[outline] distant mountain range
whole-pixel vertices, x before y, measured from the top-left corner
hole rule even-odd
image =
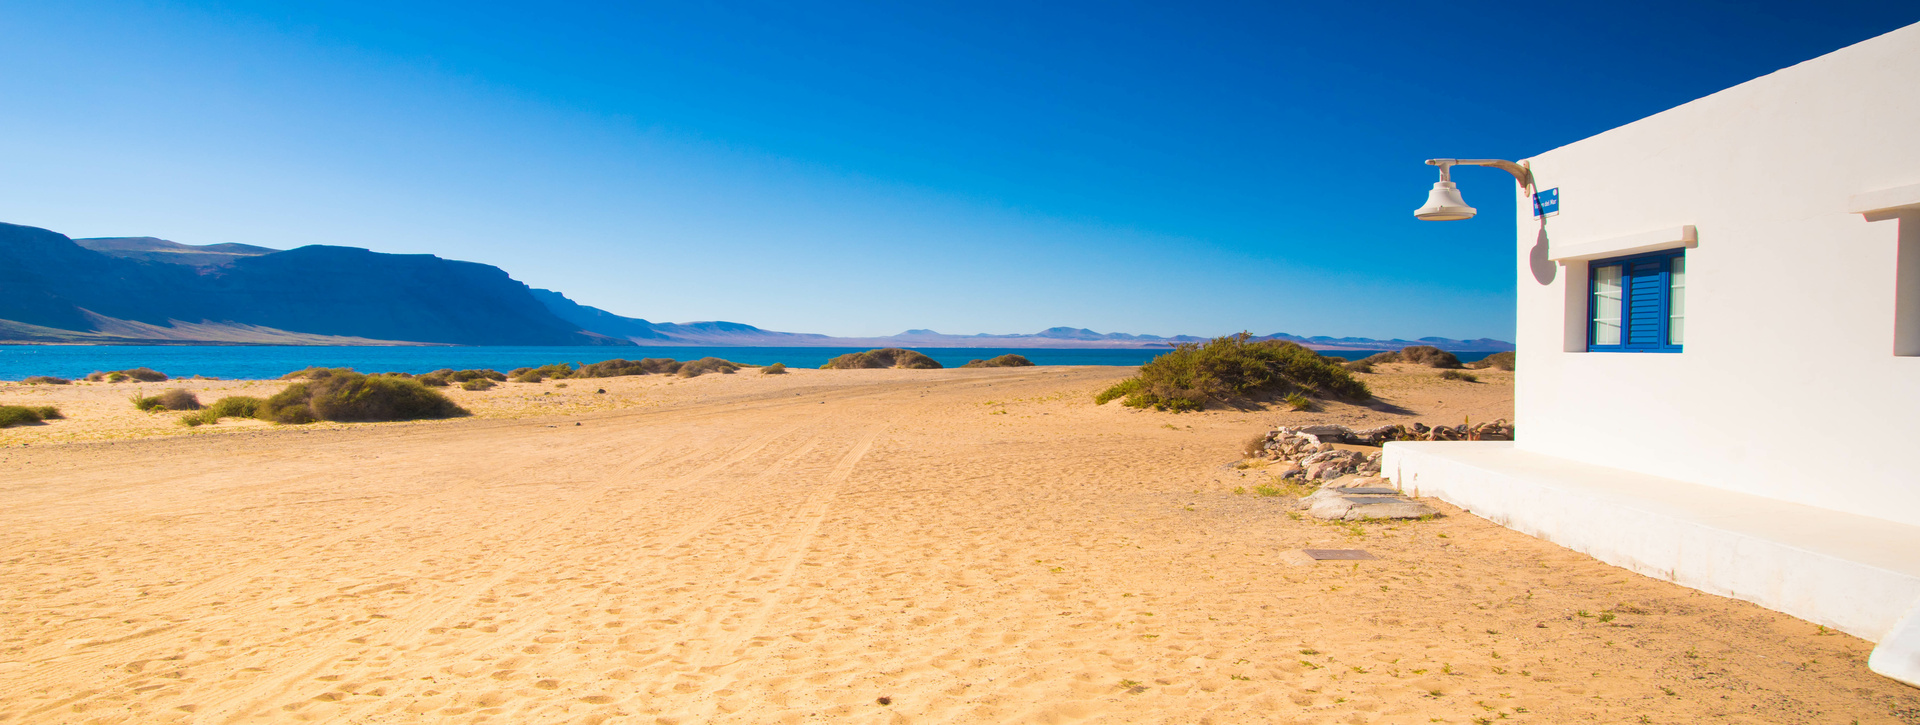
[[[1161,337],[1057,327],[1030,334],[952,335],[917,329],[886,337],[856,338],[772,331],[734,322],[655,323],[579,304],[558,292],[528,287],[497,267],[424,255],[395,255],[349,247],[316,245],[283,251],[242,244],[189,245],[148,237],[72,239],[45,229],[0,223],[0,343],[390,345],[544,345],[816,347],[1161,347],[1206,339],[1192,336]],[[1276,333],[1259,339],[1281,339],[1329,350],[1389,350],[1420,343],[1462,352],[1512,350],[1511,343],[1491,339],[1463,340],[1430,337],[1417,340],[1311,337]]]

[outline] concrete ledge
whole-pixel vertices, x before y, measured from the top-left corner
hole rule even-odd
[[[1621,256],[1679,248],[1696,248],[1698,244],[1696,227],[1692,225],[1681,226],[1619,237],[1579,243],[1549,245],[1549,259],[1564,264],[1571,262]]]
[[[1382,472],[1410,495],[1438,497],[1483,518],[1631,570],[1718,595],[1734,597],[1879,643],[1868,664],[1875,672],[1920,687],[1920,531],[1920,527],[1774,500],[1668,479],[1595,466],[1518,450],[1509,442],[1394,442],[1386,445]]]

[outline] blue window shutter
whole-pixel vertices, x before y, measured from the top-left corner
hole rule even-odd
[[[1665,311],[1665,257],[1656,259],[1638,259],[1628,264],[1626,272],[1627,281],[1626,346],[1630,348],[1659,348],[1664,341]]]
[[[1596,340],[1596,321],[1594,274],[1589,274],[1588,315],[1588,350],[1594,352],[1682,352],[1682,345],[1671,344],[1668,332],[1672,309],[1671,265],[1673,259],[1684,256],[1684,251],[1677,250],[1640,256],[1600,260],[1591,263],[1590,270],[1597,270],[1603,267],[1616,267],[1620,268],[1620,341],[1616,344],[1599,344]]]

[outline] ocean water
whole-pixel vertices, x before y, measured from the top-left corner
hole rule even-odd
[[[109,371],[145,366],[175,377],[201,376],[232,379],[268,379],[311,366],[347,367],[364,372],[402,372],[418,374],[442,368],[507,370],[557,363],[590,363],[617,358],[634,359],[660,357],[688,360],[711,356],[759,366],[781,361],[790,367],[816,368],[836,356],[869,348],[799,347],[412,347],[0,345],[0,380],[17,380],[38,374],[77,379],[95,371]],[[947,348],[917,348],[947,367],[1010,353],[1023,355],[1038,365],[1090,365],[1137,366],[1168,350],[1163,348],[1089,349]],[[1356,351],[1326,351],[1322,353],[1354,359],[1373,353]],[[1457,353],[1463,361],[1478,360],[1490,353]]]

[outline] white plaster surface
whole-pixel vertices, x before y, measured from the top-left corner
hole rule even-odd
[[[1696,228],[1690,225],[1676,227],[1609,239],[1562,244],[1556,241],[1551,248],[1549,258],[1557,262],[1584,261],[1680,248],[1694,248],[1698,246]]]
[[[1560,188],[1561,212],[1540,223],[1519,203],[1516,419],[1518,450],[1905,524],[1920,525],[1920,474],[1912,454],[1920,445],[1920,305],[1920,273],[1906,273],[1908,291],[1897,301],[1901,263],[1920,271],[1920,252],[1897,264],[1902,226],[1920,225],[1920,217],[1853,214],[1857,203],[1899,203],[1920,178],[1920,96],[1910,88],[1920,73],[1920,24],[1846,48],[1528,160],[1540,188]],[[1553,248],[1683,227],[1695,225],[1699,247],[1687,250],[1686,351],[1679,353],[1585,353],[1586,260],[1552,261]]]
[[[1523,450],[1508,442],[1397,442],[1386,444],[1382,471],[1409,495],[1437,497],[1488,520],[1595,557],[1604,562],[1711,593],[1738,598],[1880,643],[1868,664],[1877,672],[1920,687],[1920,531],[1920,527],[1568,460]]]

